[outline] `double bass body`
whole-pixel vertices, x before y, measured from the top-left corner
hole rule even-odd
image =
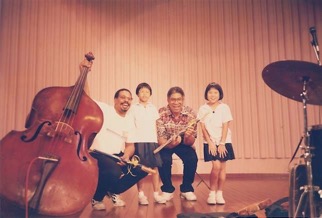
[[[75,85],[70,87],[51,87],[41,90],[34,98],[31,111],[25,123],[26,131],[11,131],[0,141],[0,173],[1,177],[0,188],[0,196],[23,207],[27,205],[38,213],[47,215],[62,216],[76,213],[82,210],[89,202],[95,192],[98,175],[96,160],[89,155],[88,149],[96,134],[102,126],[103,116],[101,109],[83,90],[86,78],[87,72],[83,72]]]

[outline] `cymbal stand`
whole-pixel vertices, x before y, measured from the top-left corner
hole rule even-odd
[[[298,213],[299,213],[301,208],[303,208],[302,204],[304,203],[303,201],[304,197],[308,194],[308,200],[310,215],[312,218],[316,217],[316,210],[314,202],[314,191],[319,191],[319,188],[313,186],[312,169],[312,157],[310,143],[310,134],[308,130],[307,117],[307,105],[306,103],[308,99],[306,86],[309,81],[310,77],[303,77],[303,90],[301,94],[303,106],[304,122],[304,143],[305,141],[304,152],[305,150],[304,156],[305,166],[306,164],[307,185],[304,186],[300,188],[300,190],[304,190],[301,196],[295,212],[294,217],[300,217]],[[302,211],[301,211],[302,213],[306,211]],[[305,210],[305,206],[304,209]]]

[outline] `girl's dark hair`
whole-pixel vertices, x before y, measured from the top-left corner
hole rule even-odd
[[[117,99],[119,97],[119,93],[123,91],[125,91],[129,92],[132,97],[132,93],[130,92],[131,91],[125,88],[120,88],[122,89],[117,90],[114,96],[114,99]]]
[[[151,96],[152,94],[152,90],[151,86],[147,83],[143,82],[144,83],[141,83],[137,86],[136,91],[136,95],[138,95],[140,90],[143,88],[145,88],[149,89]]]
[[[183,89],[177,86],[175,87],[173,87],[168,90],[167,97],[169,98],[172,94],[177,93],[181,94],[184,98],[185,95]]]
[[[217,90],[218,90],[220,95],[219,100],[222,100],[224,96],[224,94],[221,86],[218,84],[214,82],[213,82],[209,84],[208,84],[205,90],[204,97],[207,101],[208,99],[207,94],[211,88],[213,88]]]

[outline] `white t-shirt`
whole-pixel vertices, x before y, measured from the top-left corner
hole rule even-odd
[[[135,143],[135,129],[133,116],[128,114],[124,117],[120,116],[115,110],[113,106],[107,105],[106,103],[95,101],[99,106],[103,112],[104,121],[101,129],[94,139],[91,149],[93,149],[104,152],[110,154],[117,154],[124,151],[125,143]]]
[[[218,145],[220,142],[222,135],[222,125],[227,122],[233,120],[232,115],[230,109],[228,105],[223,103],[221,103],[216,107],[215,111],[207,104],[202,105],[199,109],[198,114],[198,118],[203,118],[204,115],[208,113],[200,122],[204,123],[205,127],[208,132],[210,136],[210,138],[214,143]],[[228,131],[225,144],[226,143],[232,143],[231,131],[229,128]]]
[[[157,108],[151,103],[149,103],[145,106],[139,103],[137,103],[132,105],[132,106],[129,112],[133,114],[136,130],[136,142],[152,142],[157,143],[157,138],[156,121],[159,117],[159,114]]]

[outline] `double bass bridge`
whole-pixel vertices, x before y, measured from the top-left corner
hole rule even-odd
[[[60,121],[56,121],[54,125],[45,130],[46,131],[47,131],[46,135],[52,138],[59,137],[63,139],[66,143],[72,144],[73,141],[75,137],[76,137],[74,128],[68,124]]]

